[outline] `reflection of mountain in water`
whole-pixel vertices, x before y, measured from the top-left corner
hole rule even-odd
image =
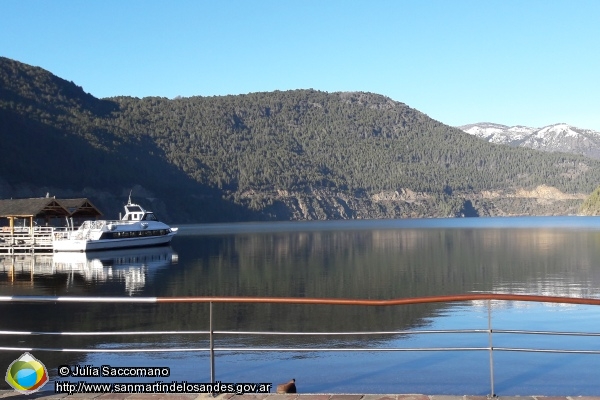
[[[242,234],[215,236],[181,236],[175,243],[182,259],[186,260],[185,279],[177,273],[158,284],[177,288],[178,292],[187,295],[217,295],[358,298],[383,299],[495,291],[529,294],[549,294],[557,296],[599,296],[600,272],[597,262],[600,257],[600,232],[591,230],[535,228],[469,229],[441,229],[389,229],[310,231]],[[280,326],[290,330],[381,329],[399,330],[421,325],[445,309],[446,305],[436,304],[426,306],[377,308],[269,306],[218,306],[223,318],[220,326],[243,329],[257,326]]]
[[[512,293],[599,297],[600,283],[600,232],[595,230],[557,229],[456,229],[380,229],[312,231],[305,229],[309,224],[299,224],[304,231],[270,232],[175,237],[172,244],[179,255],[178,268],[148,268],[143,286],[135,290],[136,296],[253,296],[381,299],[496,291]],[[220,304],[215,306],[215,330],[264,331],[397,331],[426,326],[434,318],[451,307],[441,304],[401,307],[374,307]],[[84,304],[12,305],[0,304],[0,315],[6,316],[6,329],[71,331],[186,330],[208,330],[208,306],[204,304]],[[127,293],[120,279],[118,287],[97,278],[95,285],[77,280],[67,287],[68,273],[32,277],[33,286],[20,286],[10,283],[10,275],[4,268],[0,273],[0,290],[2,294],[43,294],[117,296]],[[72,338],[69,346],[96,347],[115,342],[168,346],[204,346],[204,336],[135,338],[118,336],[109,338]],[[367,339],[352,337],[341,339],[323,336],[294,338],[251,337],[236,341],[245,345],[302,344],[335,346],[368,339],[371,346],[386,342],[389,338]],[[16,281],[29,282],[28,269],[12,274]],[[100,259],[103,272],[123,268]],[[29,345],[33,339],[28,337],[22,340]]]
[[[28,283],[32,285],[36,285],[36,280],[41,281],[50,278],[55,282],[66,280],[66,288],[72,288],[77,285],[76,280],[81,279],[88,283],[124,282],[126,294],[131,295],[143,289],[147,282],[156,271],[177,261],[177,254],[172,251],[171,247],[162,246],[139,249],[125,249],[112,251],[92,252],[63,252],[51,254],[23,254],[5,255],[0,258],[0,280],[5,275],[6,281],[12,284],[19,284]],[[40,286],[45,286],[40,281]]]
[[[545,286],[544,293],[558,295],[592,295],[600,280],[597,262],[600,252],[600,233],[596,231],[579,231],[571,229],[505,229],[421,229],[309,232],[296,232],[208,237],[177,237],[178,249],[182,258],[196,266],[186,265],[186,279],[192,274],[198,278],[182,280],[176,275],[171,276],[171,282],[160,282],[169,285],[177,285],[178,291],[194,295],[290,296],[313,297],[372,298],[385,299],[389,298],[461,293],[473,291],[491,291],[509,288],[513,292],[539,294],[537,284],[551,277],[560,277],[584,284],[579,294],[559,279],[553,279],[553,287]]]

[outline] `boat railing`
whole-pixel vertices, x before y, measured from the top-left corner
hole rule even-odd
[[[104,228],[110,221],[100,220],[87,220],[82,223],[75,231],[68,227],[64,228],[55,228],[53,232],[53,237],[55,241],[74,239],[79,240],[85,240],[90,238],[90,234],[92,230],[100,230]]]
[[[600,306],[600,299],[527,295],[474,293],[460,295],[438,296],[384,300],[373,300],[321,298],[238,297],[74,297],[52,296],[0,296],[0,303],[103,303],[107,304],[126,303],[148,304],[201,303],[209,303],[208,330],[188,331],[141,331],[103,332],[97,331],[75,332],[45,332],[0,330],[0,336],[22,336],[26,335],[43,336],[119,336],[162,335],[166,336],[185,335],[206,335],[207,347],[160,347],[154,348],[142,347],[62,348],[7,346],[0,346],[0,351],[34,351],[88,353],[140,353],[149,352],[156,353],[205,352],[209,354],[211,383],[216,382],[215,359],[218,352],[315,352],[454,352],[479,351],[488,353],[489,363],[490,397],[496,397],[494,381],[495,372],[494,353],[501,352],[556,353],[565,354],[591,354],[600,355],[600,350],[592,349],[574,349],[523,347],[502,347],[494,346],[494,338],[498,335],[508,335],[512,334],[545,336],[549,335],[600,337],[600,332],[550,331],[498,329],[493,327],[493,311],[492,302],[504,302],[509,301],[588,305]],[[384,307],[434,303],[454,303],[456,302],[484,302],[487,306],[487,327],[478,329],[468,328],[461,329],[388,331],[315,332],[218,330],[216,326],[213,305],[217,303],[240,304],[280,304]],[[451,347],[375,347],[366,345],[361,347],[308,347],[304,346],[250,347],[244,345],[244,340],[240,339],[239,344],[231,346],[216,346],[216,339],[224,337],[232,338],[250,336],[270,337],[275,336],[371,336],[426,335],[429,334],[482,334],[487,336],[487,346]]]
[[[80,226],[78,230],[88,230],[95,229],[93,230],[102,229],[108,223],[110,223],[110,221],[100,220],[87,220]]]
[[[100,229],[105,226],[124,226],[131,225],[141,221],[131,220],[97,220],[93,221],[90,220],[85,222],[90,222],[92,224],[87,226],[94,228],[92,229]]]
[[[113,220],[111,221],[107,221],[108,224],[111,224],[116,226],[119,225],[132,225],[138,222],[140,222],[140,220]]]
[[[75,231],[68,227],[62,227],[60,228],[55,228],[52,235],[53,239],[54,240],[58,241],[59,240],[66,240],[70,238],[70,234]]]

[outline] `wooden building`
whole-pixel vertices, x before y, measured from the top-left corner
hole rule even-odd
[[[69,217],[74,219],[75,221],[82,222],[82,220],[97,219],[103,214],[86,198],[77,198],[75,199],[56,199],[58,203],[64,207],[69,213]]]
[[[52,234],[52,226],[67,225],[67,221],[86,219],[96,219],[103,214],[86,198],[72,199],[58,199],[47,197],[40,198],[0,200],[0,251],[5,250],[12,252],[21,248],[30,250],[51,248]]]

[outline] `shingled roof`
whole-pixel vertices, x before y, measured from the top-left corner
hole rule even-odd
[[[0,217],[17,217],[21,218],[30,217],[58,217],[73,216],[77,217],[88,216],[95,217],[103,214],[97,209],[86,199],[69,199],[39,198],[31,198],[29,199],[20,199],[0,200]]]

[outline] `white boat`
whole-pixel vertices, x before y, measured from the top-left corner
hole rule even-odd
[[[154,214],[137,204],[132,203],[130,198],[125,208],[125,214],[121,220],[93,220],[85,221],[77,230],[63,231],[55,231],[53,237],[53,248],[54,252],[77,251],[82,252],[87,251],[150,246],[169,244],[179,228],[172,228],[157,219]]]

